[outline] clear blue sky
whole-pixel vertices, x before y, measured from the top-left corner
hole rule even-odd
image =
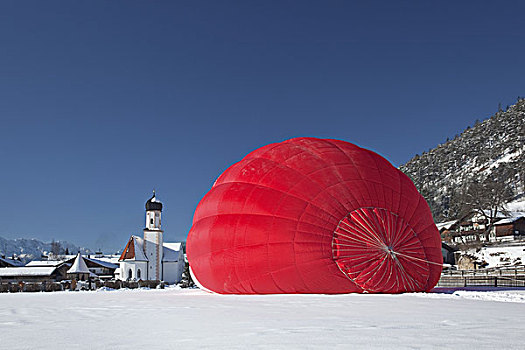
[[[130,234],[140,234],[144,224],[144,204],[155,186],[164,205],[163,220],[166,240],[184,240],[191,225],[192,215],[197,204],[223,170],[259,146],[298,136],[310,136],[343,139],[377,151],[397,166],[495,112],[499,103],[506,106],[525,94],[525,27],[523,23],[524,2],[413,1],[81,1],[1,1],[0,14],[0,236],[66,240],[94,249],[115,250],[123,247]]]

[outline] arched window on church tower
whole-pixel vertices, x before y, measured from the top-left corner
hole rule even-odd
[[[129,269],[128,272],[128,279],[131,280],[132,278],[132,269]]]
[[[141,279],[141,271],[139,268],[137,271],[137,279]]]

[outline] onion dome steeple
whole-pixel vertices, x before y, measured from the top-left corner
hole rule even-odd
[[[157,200],[155,190],[153,190],[153,194],[151,198],[147,201],[145,205],[146,211],[162,211],[162,203]]]

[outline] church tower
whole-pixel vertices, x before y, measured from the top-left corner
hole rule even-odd
[[[155,191],[153,191],[153,196],[147,201],[145,206],[146,210],[146,221],[144,231],[144,251],[148,260],[147,277],[148,280],[162,280],[163,278],[162,274],[163,244],[163,232],[161,229],[161,221],[162,203],[157,200],[156,197]]]

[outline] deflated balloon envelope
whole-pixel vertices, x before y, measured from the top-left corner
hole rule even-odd
[[[198,205],[187,241],[187,255],[193,275],[204,288],[222,294],[315,293],[394,293],[431,290],[438,280],[441,270],[442,258],[440,237],[427,204],[408,177],[383,158],[375,153],[344,141],[312,138],[296,138],[279,143],[271,144],[254,151],[225,171]]]

